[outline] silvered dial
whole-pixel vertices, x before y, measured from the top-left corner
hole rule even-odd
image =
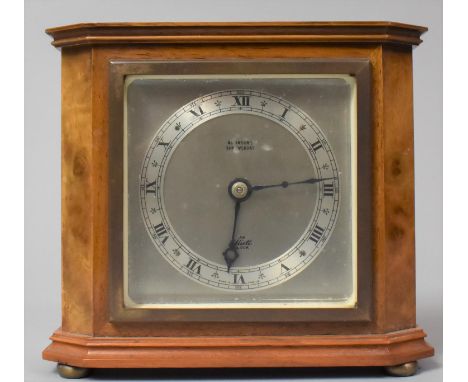
[[[306,268],[320,253],[331,236],[336,222],[339,208],[339,172],[334,154],[323,132],[307,114],[289,102],[274,95],[252,90],[225,90],[202,96],[178,109],[158,130],[146,152],[140,176],[140,200],[142,216],[149,234],[158,252],[176,269],[197,282],[219,289],[243,291],[269,288],[290,279]]]

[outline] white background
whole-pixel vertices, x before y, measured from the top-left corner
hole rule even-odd
[[[41,361],[41,350],[49,344],[47,337],[60,325],[60,53],[50,45],[50,39],[44,32],[44,28],[80,22],[117,21],[275,21],[377,20],[396,21],[427,26],[430,30],[423,36],[424,44],[414,49],[414,97],[416,192],[417,308],[418,322],[428,333],[428,341],[436,347],[436,358],[420,361],[421,369],[420,374],[407,380],[442,381],[442,83],[442,1],[393,0],[269,1],[256,0],[214,1],[103,0],[99,1],[25,0],[25,246],[25,381],[37,382],[59,380],[52,363]],[[146,371],[97,373],[94,378],[102,380],[136,380],[205,378],[214,379],[243,379],[248,378],[340,380],[347,376],[356,380],[382,378],[378,370],[321,370],[295,372],[239,371],[165,373]],[[452,179],[454,187],[458,187],[456,179]]]

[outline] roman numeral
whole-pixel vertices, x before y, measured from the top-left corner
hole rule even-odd
[[[281,118],[285,118],[285,117],[289,110],[290,109],[286,108],[285,109],[282,114],[281,117]]]
[[[242,274],[233,274],[234,282],[234,284],[238,284],[240,283],[245,284],[245,282],[244,278]]]
[[[156,194],[156,180],[153,182],[147,183],[146,186],[146,192],[147,194],[150,193]]]
[[[312,235],[311,233],[310,240],[311,240],[316,243],[319,241],[324,231],[324,229],[317,225],[313,230]]]
[[[323,186],[324,196],[333,196],[334,194],[334,187],[333,183],[329,184],[324,184]]]
[[[287,272],[291,269],[290,268],[283,264],[281,264],[281,273],[286,272]]]
[[[204,112],[201,107],[200,105],[198,108],[198,112],[194,110],[190,110],[190,114],[191,112],[194,116],[198,117],[203,114],[204,114]]]
[[[161,240],[164,245],[168,238],[166,229],[162,223],[158,224],[159,225],[154,226],[156,233],[159,239],[161,239]]]
[[[250,106],[250,97],[248,96],[233,96],[237,105],[242,106]]]
[[[196,262],[196,261],[191,258],[190,258],[188,263],[185,266],[190,270],[198,274],[200,274],[201,270],[201,265]]]
[[[318,139],[315,143],[311,144],[312,149],[315,151],[316,151],[323,147],[320,141]]]

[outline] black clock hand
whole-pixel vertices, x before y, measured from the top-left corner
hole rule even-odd
[[[311,178],[301,181],[291,182],[283,181],[282,183],[270,185],[260,185],[252,186],[252,191],[256,191],[265,189],[269,188],[280,187],[286,188],[290,186],[290,185],[305,184],[314,184],[323,181],[334,179],[333,177],[329,178]]]
[[[239,213],[240,209],[241,201],[235,201],[234,221],[232,233],[231,240],[228,246],[224,252],[223,251],[223,256],[225,260],[228,270],[228,272],[235,261],[239,256],[235,242],[235,237]]]
[[[232,233],[231,240],[228,246],[222,254],[226,263],[228,272],[239,255],[235,242],[235,238],[236,234],[238,219],[240,208],[241,203],[245,201],[250,197],[251,193],[251,186],[249,182],[245,179],[241,178],[236,178],[228,184],[228,193],[231,198],[235,201],[234,220],[233,228]]]

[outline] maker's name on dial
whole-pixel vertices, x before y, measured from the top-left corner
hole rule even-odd
[[[226,150],[229,151],[239,152],[246,151],[250,151],[255,150],[256,146],[256,141],[249,139],[229,139],[227,142],[226,146]]]

